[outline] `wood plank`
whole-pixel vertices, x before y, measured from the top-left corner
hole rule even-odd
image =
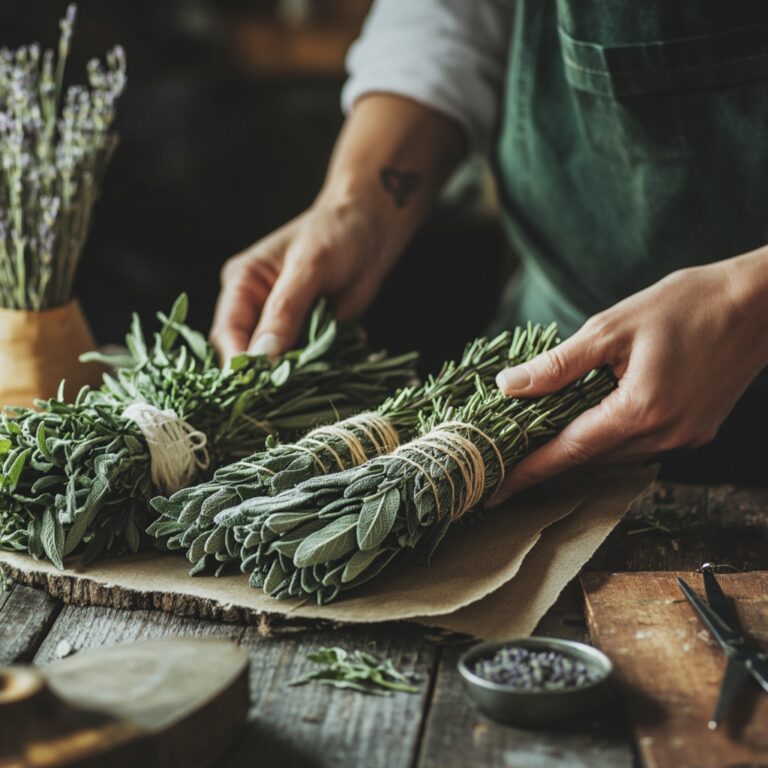
[[[523,729],[497,723],[483,716],[465,696],[457,665],[459,657],[468,646],[464,644],[445,647],[442,655],[418,763],[419,768],[463,768],[467,766],[513,766],[519,768],[630,768],[633,764],[633,751],[627,735],[627,727],[620,707],[608,707],[594,718],[570,728],[546,729]],[[568,587],[540,623],[535,633],[557,636],[582,641],[586,639],[586,626],[583,620],[582,599],[576,584]]]
[[[434,667],[436,649],[424,639],[422,630],[398,625],[262,635],[258,629],[185,618],[156,611],[126,611],[101,607],[66,606],[34,659],[36,663],[46,663],[56,658],[56,647],[64,639],[75,649],[178,634],[225,636],[250,648],[252,660],[250,720],[224,766],[252,766],[256,754],[261,767],[318,765],[339,766],[409,766],[416,751],[429,682]],[[305,655],[324,645],[340,645],[348,649],[364,648],[391,658],[403,669],[416,671],[422,679],[420,695],[396,694],[390,697],[369,697],[316,685],[289,687],[287,683],[312,668]]]
[[[252,709],[245,736],[226,765],[231,768],[252,768],[256,755],[260,768],[303,766],[338,768],[364,766],[371,768],[407,767],[413,764],[420,736],[423,717],[438,650],[425,639],[423,630],[411,626],[391,624],[330,629],[308,633],[263,637],[253,628],[248,628],[242,641],[252,648],[251,671]],[[339,690],[315,684],[291,687],[287,683],[314,668],[305,655],[321,646],[341,646],[348,650],[363,649],[392,659],[401,671],[416,673],[420,678],[418,694],[397,693],[386,697],[365,696],[352,691]]]
[[[679,574],[703,594],[701,579],[687,571],[682,573],[584,574],[582,580],[586,596],[588,620],[594,641],[612,658],[627,701],[637,742],[645,765],[699,768],[720,768],[727,765],[763,765],[768,763],[768,695],[759,695],[756,687],[743,699],[739,711],[715,732],[707,728],[721,680],[724,664],[723,653],[692,611],[677,587],[676,578]],[[726,595],[735,599],[744,626],[764,647],[768,642],[768,572],[718,575]]]
[[[0,606],[0,666],[30,662],[60,611],[62,604],[46,592],[21,585],[12,585],[8,590]]]
[[[707,524],[707,511],[708,489],[704,486],[691,486],[657,481],[650,486],[631,506],[622,522],[612,533],[585,567],[586,571],[648,571],[693,569],[706,560],[706,548],[704,534]],[[647,530],[659,524],[682,528],[671,533],[660,530]]]
[[[768,488],[726,486],[708,487],[706,540],[708,559],[714,562],[732,565],[738,570],[768,570]]]
[[[243,634],[244,628],[239,626],[186,618],[158,611],[129,611],[100,607],[86,607],[67,605],[63,609],[51,628],[34,657],[34,664],[45,664],[57,659],[57,648],[62,641],[66,641],[74,652],[87,648],[131,642],[136,640],[177,635],[208,636],[230,639],[237,642]]]
[[[568,584],[548,612],[543,616],[533,634],[540,636],[556,637],[580,642],[589,643],[589,632],[584,611],[584,596],[577,578]]]
[[[768,538],[768,489],[758,487],[689,485],[667,482],[656,482],[632,506],[622,522],[605,542],[586,567],[587,571],[641,571],[692,570],[707,561],[731,564],[738,570],[768,570],[768,548],[763,544]],[[649,530],[655,525],[669,525],[673,531]]]

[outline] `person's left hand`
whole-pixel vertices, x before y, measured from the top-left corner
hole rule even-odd
[[[768,257],[762,250],[732,260],[679,271],[588,320],[576,334],[548,352],[523,365],[502,370],[496,381],[506,395],[520,397],[539,396],[562,388],[595,367],[610,365],[619,381],[618,387],[598,405],[575,419],[560,434],[525,458],[514,468],[488,505],[493,507],[520,490],[583,463],[594,461],[634,461],[676,448],[700,446],[712,440],[724,420],[751,381],[768,362],[768,306],[766,302]]]

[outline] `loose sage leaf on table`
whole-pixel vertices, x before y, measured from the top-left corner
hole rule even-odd
[[[354,651],[350,652],[338,647],[323,647],[307,655],[308,659],[321,667],[289,683],[292,686],[305,684],[314,681],[320,684],[342,689],[348,689],[371,695],[388,695],[393,691],[412,693],[418,692],[418,688],[410,684],[414,679],[398,671],[390,659],[382,659],[363,651]]]

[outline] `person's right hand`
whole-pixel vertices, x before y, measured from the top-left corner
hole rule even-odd
[[[334,300],[337,317],[341,320],[358,315],[368,306],[395,258],[385,258],[380,237],[362,205],[355,203],[336,204],[319,200],[312,207],[284,226],[227,261],[222,271],[222,287],[217,304],[210,340],[224,361],[244,351],[274,357],[294,345],[312,305],[321,294]]]
[[[222,272],[222,283],[210,339],[224,361],[244,351],[274,357],[293,346],[316,298],[326,295],[333,303],[338,319],[344,320],[364,312],[384,278],[434,202],[445,179],[467,150],[464,130],[449,117],[401,96],[373,93],[357,100],[336,144],[322,190],[314,204],[306,212],[227,262]]]

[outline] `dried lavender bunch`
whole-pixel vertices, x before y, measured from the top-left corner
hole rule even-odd
[[[416,433],[421,416],[442,399],[460,403],[473,392],[477,376],[490,383],[502,366],[523,363],[557,343],[555,324],[548,327],[534,326],[503,333],[491,340],[480,337],[468,345],[459,361],[446,363],[437,375],[429,377],[422,385],[405,387],[383,402],[374,413],[360,414],[335,424],[314,430],[296,443],[270,446],[265,450],[218,470],[208,482],[181,490],[170,498],[158,497],[151,502],[160,515],[147,532],[158,537],[167,549],[185,548],[193,565],[192,574],[200,573],[212,564],[220,572],[228,563],[240,561],[239,546],[231,530],[215,524],[215,514],[244,500],[266,495],[272,496],[312,477],[356,466],[373,457],[389,453]]]
[[[73,281],[89,227],[92,211],[106,167],[118,141],[112,127],[117,102],[126,84],[123,48],[115,47],[106,55],[106,65],[92,59],[87,68],[88,86],[76,85],[63,90],[63,77],[76,14],[75,5],[70,5],[60,24],[61,32],[57,55],[34,44],[14,50],[0,49],[0,268],[0,306],[16,309],[39,310],[63,304],[71,299]]]
[[[477,390],[460,409],[447,402],[422,421],[419,437],[386,456],[375,458],[360,466],[331,475],[318,476],[276,496],[247,499],[231,509],[219,513],[215,520],[239,543],[242,570],[250,575],[250,584],[276,598],[314,596],[320,605],[375,577],[398,555],[413,550],[427,560],[452,524],[490,497],[509,468],[587,409],[598,403],[615,385],[614,377],[608,370],[595,370],[557,393],[525,400],[507,398],[478,380]]]
[[[241,355],[223,370],[216,364],[213,350],[201,335],[186,326],[187,300],[182,295],[168,316],[158,315],[163,325],[152,341],[146,339],[137,318],[126,340],[130,354],[117,358],[90,357],[122,366],[97,390],[82,389],[74,403],[65,402],[61,392],[58,398],[38,403],[40,410],[17,408],[0,415],[0,456],[6,457],[0,473],[0,547],[25,551],[36,557],[45,557],[61,568],[68,554],[82,551],[87,561],[105,552],[135,551],[154,516],[148,501],[159,491],[168,493],[212,469],[263,447],[269,435],[295,436],[339,413],[351,413],[380,402],[387,394],[413,376],[414,355],[391,358],[370,354],[358,327],[339,328],[322,301],[312,313],[303,346],[272,362],[261,356]]]

